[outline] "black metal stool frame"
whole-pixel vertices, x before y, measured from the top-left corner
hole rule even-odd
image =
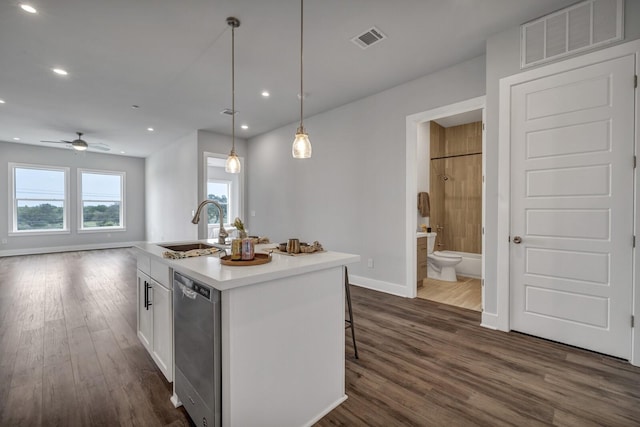
[[[353,319],[352,303],[351,298],[350,289],[350,285],[348,277],[348,271],[346,265],[344,268],[345,285],[345,289],[348,309],[349,319],[345,319],[346,324],[345,329],[350,327],[351,331],[355,356],[356,359],[359,359],[357,347],[356,342],[355,331],[355,327]]]

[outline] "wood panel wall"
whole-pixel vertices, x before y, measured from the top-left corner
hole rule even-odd
[[[430,166],[430,194],[431,210],[430,223],[433,231],[437,232],[436,250],[448,250],[473,253],[481,253],[482,171],[482,123],[478,122],[445,128],[432,121],[431,125],[430,146],[431,159]]]

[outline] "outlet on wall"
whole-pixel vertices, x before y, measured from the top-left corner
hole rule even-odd
[[[374,267],[374,263],[372,258],[369,258],[367,262],[367,266],[368,268],[372,268]]]

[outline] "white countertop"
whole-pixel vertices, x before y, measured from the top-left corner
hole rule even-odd
[[[180,259],[169,259],[162,256],[166,249],[155,243],[141,242],[134,247],[138,250],[165,263],[175,270],[188,276],[222,291],[229,290],[235,288],[334,267],[359,262],[361,256],[351,254],[329,251],[305,255],[293,256],[273,253],[271,262],[265,264],[253,266],[227,266],[220,263],[218,254]],[[277,245],[272,243],[256,245],[256,252],[266,253]],[[212,239],[210,240],[198,240],[204,243],[213,244],[217,241]],[[170,242],[170,244],[178,244],[184,242]]]

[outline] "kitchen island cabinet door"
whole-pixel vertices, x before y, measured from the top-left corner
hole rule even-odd
[[[153,288],[151,284],[152,280],[148,276],[139,270],[137,272],[137,283],[138,293],[137,316],[137,335],[146,349],[150,352],[152,351],[153,329],[153,305],[150,305],[153,299]]]
[[[169,382],[173,382],[173,333],[172,310],[172,291],[157,283],[153,283],[153,336],[152,355],[158,366]]]

